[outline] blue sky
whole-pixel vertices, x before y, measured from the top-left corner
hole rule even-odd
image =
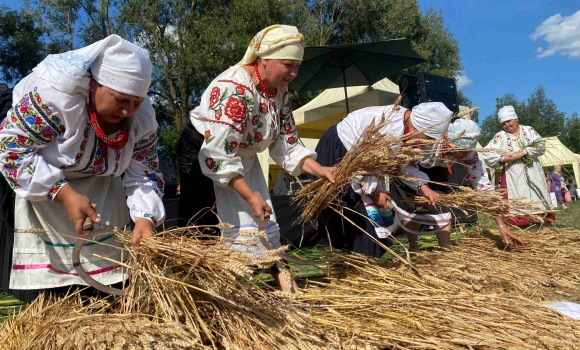
[[[495,98],[502,96],[506,93],[513,93],[520,99],[527,98],[538,85],[544,85],[548,97],[552,99],[560,109],[569,115],[576,110],[580,114],[580,1],[545,1],[504,0],[482,1],[456,0],[418,0],[422,10],[430,8],[442,9],[445,22],[459,44],[461,60],[465,76],[471,82],[461,89],[472,100],[475,106],[481,107],[480,120],[495,112]],[[536,41],[530,37],[535,33]]]
[[[558,107],[569,115],[575,111],[580,112],[580,0],[535,1],[513,0],[472,1],[468,0],[418,0],[422,10],[433,8],[442,10],[445,22],[459,44],[460,52],[464,75],[461,80],[462,90],[473,102],[475,106],[481,107],[480,120],[495,112],[495,98],[509,92],[514,94],[520,99],[527,98],[538,85],[544,85],[548,96],[556,103]],[[23,2],[19,0],[0,0],[0,4],[4,4],[12,8],[19,8]],[[536,40],[531,39],[536,32]]]

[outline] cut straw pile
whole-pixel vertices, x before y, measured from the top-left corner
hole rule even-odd
[[[531,349],[544,348],[571,349],[580,342],[580,324],[524,298],[474,292],[469,286],[446,281],[427,271],[418,275],[399,265],[387,267],[374,260],[354,255],[340,257],[341,261],[330,268],[330,282],[311,282],[305,292],[291,297],[249,280],[252,270],[248,265],[257,264],[265,266],[278,260],[276,253],[255,260],[242,253],[229,251],[224,241],[181,230],[163,232],[159,237],[143,240],[139,248],[130,248],[134,263],[126,296],[104,300],[83,300],[77,295],[58,300],[38,300],[13,319],[7,319],[0,329],[0,349],[314,349]],[[568,251],[574,242],[571,237],[563,249]],[[131,235],[122,232],[121,239],[127,243]],[[556,256],[561,259],[578,264],[565,255]],[[483,253],[477,259],[486,259]]]
[[[580,302],[580,236],[580,231],[561,229],[538,232],[515,232],[518,236],[524,240],[525,246],[506,251],[498,233],[493,234],[489,231],[484,230],[481,235],[475,235],[464,238],[448,252],[423,252],[413,259],[413,263],[420,271],[432,273],[442,279],[475,292],[494,293],[516,296],[520,296],[542,302],[564,300]]]
[[[580,323],[539,305],[527,299],[491,294],[478,294],[428,274],[418,277],[406,269],[400,271],[378,266],[375,262],[359,256],[348,256],[341,266],[336,267],[338,276],[345,277],[333,279],[330,286],[316,284],[300,297],[301,302],[320,306],[311,310],[313,321],[330,329],[338,329],[339,335],[345,340],[353,331],[356,335],[353,339],[365,339],[367,344],[390,349],[575,349],[580,343]]]
[[[263,258],[253,259],[245,254],[227,249],[227,244],[217,239],[185,233],[181,229],[163,233],[160,237],[143,240],[138,248],[130,250],[134,261],[129,285],[124,296],[111,303],[105,303],[92,300],[86,308],[77,298],[44,303],[38,302],[15,319],[6,321],[0,333],[0,348],[11,349],[32,349],[45,348],[47,343],[54,349],[81,348],[108,348],[112,338],[103,333],[110,332],[126,333],[125,340],[128,345],[146,348],[180,348],[172,341],[161,343],[166,337],[159,338],[154,346],[145,346],[144,342],[163,334],[181,343],[183,349],[197,348],[276,349],[283,343],[290,349],[319,349],[331,344],[324,334],[316,334],[320,329],[313,326],[313,322],[297,309],[287,305],[288,299],[284,295],[261,288],[247,281],[254,271],[249,265],[269,265],[278,260],[275,251]],[[77,331],[93,334],[80,346]],[[128,244],[131,237],[130,233],[121,233],[120,239]],[[142,329],[149,330],[140,335]]]

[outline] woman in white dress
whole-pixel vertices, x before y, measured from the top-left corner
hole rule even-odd
[[[420,168],[427,173],[431,181],[439,182],[429,185],[435,190],[445,193],[453,192],[453,187],[445,185],[451,172],[451,163],[458,163],[463,165],[467,171],[467,175],[474,189],[480,191],[494,191],[494,188],[482,163],[475,150],[480,133],[478,125],[471,120],[460,118],[454,118],[449,125],[447,135],[443,142],[435,147],[432,153],[419,162]],[[440,246],[447,247],[451,242],[450,238],[452,218],[449,208],[441,208],[449,222],[438,225],[443,228],[437,234]],[[511,232],[509,228],[501,218],[494,218],[504,242],[508,244],[512,241],[519,245],[524,243]],[[406,231],[410,250],[415,251],[419,250],[417,235]],[[409,221],[417,223],[428,223],[429,216],[410,215]],[[406,225],[410,228],[415,228],[419,225]],[[398,213],[404,218],[409,214]],[[450,151],[441,151],[443,150],[450,149]]]
[[[201,104],[190,113],[191,124],[184,130],[179,140],[177,154],[181,187],[179,215],[183,224],[190,222],[199,225],[217,224],[217,218],[210,211],[215,204],[220,221],[234,225],[221,231],[224,237],[235,237],[231,247],[255,256],[264,255],[267,249],[256,236],[238,236],[239,231],[257,229],[265,220],[265,213],[271,214],[269,222],[263,228],[270,248],[280,248],[280,230],[273,211],[267,184],[256,154],[268,149],[273,160],[295,177],[304,172],[333,181],[330,168],[320,166],[315,160],[315,153],[303,147],[299,142],[290,104],[287,85],[297,74],[303,55],[303,37],[294,26],[274,25],[260,31],[252,40],[242,60],[216,77],[205,91],[201,99]],[[292,287],[274,269],[273,274],[283,291],[292,291]]]
[[[15,215],[3,218],[0,246],[3,255],[0,271],[3,290],[28,303],[45,291],[61,291],[72,285],[87,285],[76,273],[71,260],[74,243],[83,233],[83,222],[88,217],[107,226],[122,228],[132,219],[135,223],[132,242],[137,243],[140,238],[152,236],[155,225],[161,222],[165,215],[162,199],[164,184],[158,165],[157,148],[157,125],[155,113],[147,94],[150,85],[152,66],[147,51],[115,35],[111,36],[81,49],[47,57],[26,77],[15,86],[12,97],[12,107],[0,127],[0,171],[17,198],[3,202],[3,210],[13,205]],[[112,285],[121,282],[125,277],[119,265],[111,261],[121,261],[121,243],[110,233],[98,236],[98,243],[86,242],[81,254],[81,263],[85,271],[101,284]],[[9,198],[11,193],[4,193],[3,197]]]
[[[318,219],[318,237],[329,239],[332,246],[345,250],[379,258],[386,252],[382,245],[390,245],[393,220],[392,216],[386,215],[382,219],[380,213],[390,214],[391,196],[396,207],[405,206],[397,191],[402,191],[413,196],[421,195],[433,202],[438,195],[429,187],[427,175],[420,171],[415,163],[402,164],[398,174],[408,178],[396,178],[391,181],[388,194],[375,175],[360,176],[339,199],[351,210],[343,210],[343,216],[328,208]],[[374,122],[379,122],[384,115],[390,122],[379,132],[383,135],[402,138],[408,134],[415,135],[404,142],[420,139],[440,139],[445,135],[452,113],[443,103],[437,102],[421,103],[411,109],[399,107],[393,110],[394,105],[362,108],[349,114],[347,117],[331,128],[322,136],[316,148],[319,162],[327,166],[333,166],[338,163],[365,133],[368,127]],[[377,239],[381,244],[377,244]]]
[[[524,226],[534,223],[530,215],[539,215],[545,224],[555,221],[555,213],[545,213],[552,208],[544,172],[538,157],[544,154],[546,148],[544,139],[530,126],[520,125],[513,106],[505,106],[498,111],[498,118],[502,126],[502,131],[498,132],[485,148],[494,149],[510,152],[514,156],[508,156],[493,152],[484,152],[484,159],[487,165],[493,168],[502,167],[500,187],[507,190],[506,199],[516,198],[529,203],[532,209],[524,211],[513,211],[514,217],[506,221],[507,225]],[[528,166],[523,162],[524,156],[529,162]]]

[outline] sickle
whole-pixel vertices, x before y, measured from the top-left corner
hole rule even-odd
[[[93,229],[93,222],[88,216],[83,223],[83,230],[90,231],[88,235],[77,240],[73,249],[72,256],[73,265],[75,270],[81,279],[85,282],[90,286],[100,291],[111,295],[115,295],[120,296],[124,295],[124,290],[110,287],[99,282],[92,278],[84,269],[80,261],[80,253],[84,243],[92,238],[96,232]]]

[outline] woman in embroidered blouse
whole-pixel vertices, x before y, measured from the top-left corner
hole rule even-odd
[[[493,191],[494,188],[482,163],[475,150],[480,133],[477,123],[467,119],[459,118],[454,118],[449,125],[447,136],[442,143],[438,144],[430,155],[419,162],[420,168],[428,174],[431,181],[436,181],[430,187],[443,193],[450,193],[454,189],[441,183],[448,182],[448,175],[451,171],[450,163],[458,163],[464,165],[473,188],[479,191]],[[524,244],[518,237],[514,235],[501,218],[494,218],[504,242],[508,244],[512,241],[519,245]],[[440,246],[450,246],[451,214],[448,208],[440,208],[448,214],[449,222],[437,234]],[[410,249],[416,252],[419,248],[416,235],[406,231]]]
[[[303,55],[303,38],[294,26],[274,25],[260,31],[252,40],[242,61],[220,74],[207,88],[201,99],[201,105],[193,110],[190,115],[191,124],[183,132],[178,145],[177,153],[181,187],[179,215],[183,225],[190,221],[198,225],[217,224],[217,218],[209,212],[215,204],[220,220],[234,226],[221,230],[225,237],[236,236],[240,231],[257,229],[264,220],[266,212],[271,214],[270,221],[264,228],[266,239],[272,248],[280,248],[280,235],[265,179],[256,154],[268,148],[271,158],[295,177],[303,172],[332,180],[331,169],[319,165],[314,159],[316,154],[300,145],[289,101],[287,85],[297,74]],[[230,247],[257,256],[265,253],[266,248],[256,236],[237,236]],[[292,291],[292,287],[274,273],[282,290]]]
[[[532,127],[519,124],[518,118],[512,106],[505,106],[498,111],[498,118],[502,126],[502,131],[498,132],[486,147],[503,151],[502,153],[488,152],[484,153],[484,159],[487,165],[493,168],[502,167],[501,183],[500,187],[507,190],[506,199],[515,198],[527,200],[533,208],[524,212],[512,212],[516,216],[505,221],[508,225],[523,226],[533,223],[529,215],[538,215],[542,217],[545,225],[555,220],[555,214],[544,211],[552,209],[544,172],[538,157],[545,153],[545,141]],[[529,157],[532,161],[532,165],[526,165],[520,160],[524,157]],[[510,156],[501,155],[507,151],[514,155]]]
[[[140,238],[152,236],[155,225],[164,219],[165,213],[161,199],[164,186],[159,170],[156,147],[157,127],[154,110],[147,96],[152,68],[148,52],[117,36],[113,35],[86,47],[58,55],[50,55],[14,88],[12,108],[0,128],[0,171],[16,195],[14,221],[2,226],[0,246],[5,247],[0,273],[3,290],[28,303],[45,290],[50,291],[73,285],[86,285],[75,272],[71,261],[72,247],[83,230],[82,226],[86,217],[111,227],[123,228],[131,218],[135,223],[132,240],[135,245]],[[120,243],[110,231],[97,239],[103,244],[86,243],[81,254],[81,262],[85,270],[101,283],[108,285],[119,283],[125,278],[122,269],[110,260],[121,261]]]

